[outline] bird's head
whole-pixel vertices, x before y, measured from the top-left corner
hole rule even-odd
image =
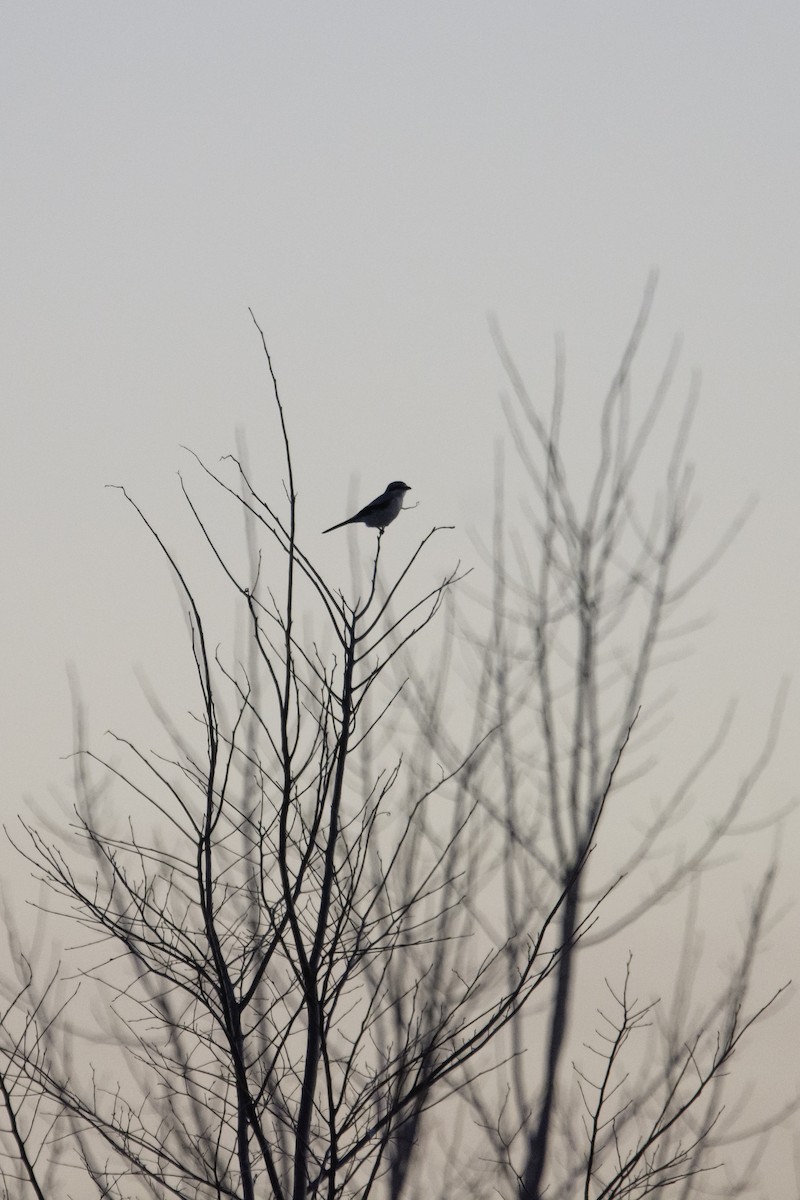
[[[412,489],[408,485],[401,481],[394,481],[389,484],[386,489],[386,494],[395,493],[402,494]]]

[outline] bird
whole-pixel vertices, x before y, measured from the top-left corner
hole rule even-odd
[[[389,484],[382,495],[375,499],[350,518],[326,529],[322,533],[327,533],[353,523],[363,523],[371,528],[377,528],[381,535],[384,530],[398,515],[402,508],[404,495],[411,488],[402,481],[394,481]]]

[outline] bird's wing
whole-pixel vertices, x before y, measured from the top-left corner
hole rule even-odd
[[[379,512],[385,504],[386,498],[385,492],[365,506],[350,519],[355,522],[363,520],[368,517],[372,516]]]

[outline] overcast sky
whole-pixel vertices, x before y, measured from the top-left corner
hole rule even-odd
[[[492,443],[504,430],[497,396],[505,383],[488,327],[494,313],[533,393],[545,401],[552,384],[554,336],[565,334],[575,462],[592,455],[596,414],[653,267],[660,278],[639,378],[651,387],[677,333],[684,337],[675,404],[698,368],[704,381],[694,440],[702,534],[710,542],[751,495],[760,505],[702,597],[717,618],[686,670],[686,705],[722,705],[740,696],[744,741],[764,726],[781,675],[798,673],[800,447],[800,9],[795,2],[396,3],[25,3],[4,4],[0,53],[2,208],[0,318],[2,397],[2,812],[6,817],[67,779],[61,757],[72,748],[66,664],[74,661],[96,727],[127,730],[141,703],[134,672],[138,667],[176,701],[191,672],[161,677],[158,666],[187,661],[181,620],[169,579],[111,483],[126,484],[168,534],[184,528],[176,471],[189,469],[182,444],[215,461],[245,431],[253,464],[277,497],[276,432],[259,345],[247,309],[252,306],[269,339],[294,441],[302,538],[325,569],[336,572],[346,543],[321,539],[319,531],[398,477],[411,483],[417,507],[391,532],[405,550],[434,523],[454,523],[457,552],[468,559],[470,528],[485,528],[492,491]],[[797,687],[766,799],[786,799],[797,790]],[[798,967],[796,911],[778,936],[789,974]]]

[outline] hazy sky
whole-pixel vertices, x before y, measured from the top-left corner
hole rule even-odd
[[[750,495],[761,497],[755,515],[705,591],[704,602],[718,617],[687,668],[685,704],[720,708],[731,694],[741,696],[743,744],[763,726],[780,676],[798,673],[800,370],[800,8],[795,2],[523,3],[35,3],[4,4],[0,56],[2,474],[3,815],[68,778],[60,758],[72,748],[66,662],[75,661],[96,729],[129,727],[141,705],[134,666],[185,706],[186,650],[172,585],[112,483],[125,483],[170,536],[185,530],[175,471],[189,467],[182,443],[213,460],[233,447],[236,427],[246,429],[252,462],[277,497],[276,432],[259,345],[246,308],[252,305],[269,338],[293,433],[305,547],[335,572],[346,543],[320,539],[319,530],[401,477],[420,506],[404,519],[403,550],[435,522],[454,522],[456,551],[470,557],[469,527],[485,527],[492,488],[491,445],[503,428],[497,396],[504,382],[487,321],[495,313],[533,393],[545,400],[552,383],[554,334],[565,333],[575,457],[593,452],[596,414],[653,266],[661,278],[640,372],[651,386],[677,332],[685,339],[675,403],[699,367],[704,389],[693,443],[702,505],[697,528],[708,543]],[[797,790],[797,686],[764,802]],[[797,975],[796,911],[775,937]]]

